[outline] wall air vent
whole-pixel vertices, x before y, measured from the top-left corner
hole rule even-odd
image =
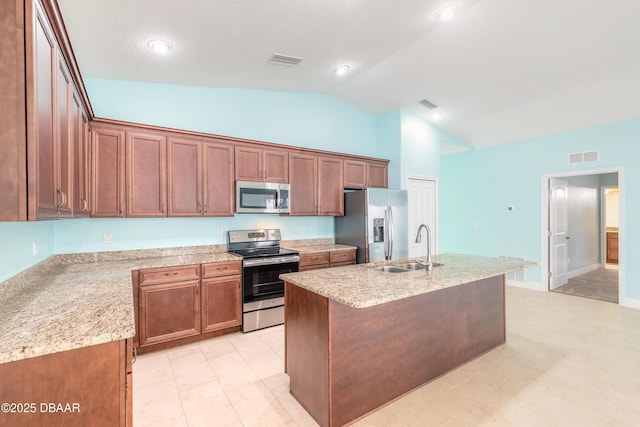
[[[272,64],[288,66],[293,67],[298,65],[303,59],[303,58],[296,57],[287,55],[277,54],[273,54],[268,62]]]
[[[599,149],[594,151],[589,151],[585,152],[573,153],[569,154],[569,164],[589,163],[598,162],[600,159],[600,153]]]
[[[437,108],[437,105],[434,104],[426,99],[422,99],[419,103],[429,109],[433,109]]]

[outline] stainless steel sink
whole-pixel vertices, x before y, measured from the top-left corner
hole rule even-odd
[[[425,270],[426,266],[421,264],[417,262],[407,262],[403,263],[385,266],[373,268],[380,271],[392,273],[396,273],[407,272],[417,270]],[[433,263],[433,268],[438,267],[444,265],[441,263]]]

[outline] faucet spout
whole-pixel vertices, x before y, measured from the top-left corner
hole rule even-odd
[[[431,271],[433,268],[433,264],[431,258],[431,250],[430,245],[431,235],[431,231],[428,225],[424,224],[421,224],[418,229],[417,234],[415,239],[415,243],[421,243],[421,232],[423,228],[426,230],[427,238],[426,243],[427,253],[426,262],[422,262],[417,260],[415,261],[426,266],[426,271]]]

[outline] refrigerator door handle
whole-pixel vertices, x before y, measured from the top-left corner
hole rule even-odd
[[[389,222],[388,211],[388,207],[385,207],[384,216],[383,240],[384,254],[385,261],[389,259],[389,240],[388,235],[389,231],[388,230]]]
[[[389,245],[388,258],[386,258],[390,260],[393,259],[393,247],[394,231],[394,227],[393,212],[391,206],[387,206],[388,214],[388,218],[389,240]]]

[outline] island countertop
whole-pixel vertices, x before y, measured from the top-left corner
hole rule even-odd
[[[431,271],[419,270],[396,273],[383,272],[374,268],[380,266],[398,264],[408,260],[398,260],[284,274],[280,275],[281,279],[345,305],[356,308],[365,308],[446,288],[534,266],[537,264],[529,261],[486,257],[449,253],[432,256],[432,260],[442,264]]]
[[[201,247],[141,250],[78,254],[56,255],[0,284],[0,363],[4,363],[133,337],[135,333],[134,313],[131,274],[131,270],[242,260],[237,256],[227,253],[225,245]]]

